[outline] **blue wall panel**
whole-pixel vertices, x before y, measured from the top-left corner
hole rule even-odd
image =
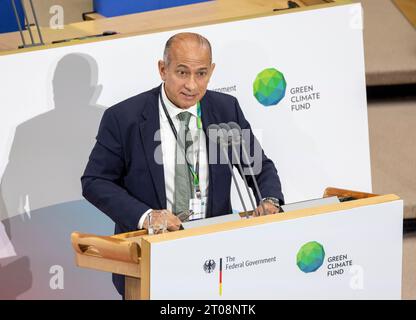
[[[0,33],[12,32],[18,30],[18,26],[15,15],[11,0],[0,0]],[[23,29],[24,27],[24,18],[23,11],[20,0],[15,0],[16,5],[19,16],[21,23]]]

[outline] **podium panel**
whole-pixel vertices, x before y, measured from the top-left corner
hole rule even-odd
[[[400,299],[402,277],[403,201],[396,195],[377,195],[332,188],[327,188],[323,197],[337,196],[341,203],[328,204],[266,216],[246,218],[242,212],[240,220],[203,226],[157,235],[150,235],[144,230],[107,237],[72,233],[72,244],[76,254],[76,264],[81,267],[126,275],[126,299],[307,299]]]
[[[282,221],[282,216],[270,216],[232,223],[223,230],[210,227],[188,232],[189,236],[172,233],[167,236],[162,235],[148,238],[150,245],[150,299],[243,299],[401,299],[402,241],[402,223],[403,201],[397,200],[390,202],[376,204]]]

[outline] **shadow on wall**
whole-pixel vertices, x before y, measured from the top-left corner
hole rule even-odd
[[[108,234],[112,232],[113,224],[106,216],[82,199],[80,179],[95,141],[95,137],[104,108],[96,104],[102,88],[98,83],[98,66],[93,58],[84,54],[70,54],[65,56],[57,63],[52,82],[55,108],[20,124],[16,129],[7,167],[1,180],[0,199],[0,218],[3,223],[0,227],[0,298],[58,299],[63,298],[114,298],[110,275],[80,269],[75,266],[74,257],[70,244],[70,232],[77,230],[82,232]],[[61,266],[63,271],[54,275],[52,266]]]

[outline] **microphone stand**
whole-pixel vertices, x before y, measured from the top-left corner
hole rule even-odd
[[[243,160],[247,165],[248,169],[249,167],[249,172],[253,180],[254,185],[256,193],[260,201],[260,204],[262,208],[264,213],[266,213],[266,211],[264,205],[263,198],[259,189],[256,177],[255,176],[251,166],[249,160],[245,146],[245,140],[243,139],[241,127],[236,123],[234,122],[230,122],[226,126],[231,129],[230,130],[231,134],[233,138],[238,139],[239,144],[241,145],[242,153],[244,157]],[[239,160],[239,167],[245,183],[246,185],[247,191],[250,197],[250,200],[253,202],[250,191],[248,187],[244,172],[241,167],[241,163]],[[238,130],[235,133],[234,130]],[[239,157],[238,158],[240,161]]]
[[[237,145],[241,145],[241,130],[242,129],[238,130],[239,128],[240,127],[231,129],[231,127],[225,123],[221,123],[219,126],[226,130],[227,130],[229,139],[230,139],[229,143],[231,144],[231,148],[235,157],[237,161],[237,166],[241,173],[247,193],[250,199],[251,205],[253,208],[253,212],[257,211],[256,210],[256,207],[255,202],[252,195],[250,191],[250,187],[248,185],[247,180],[242,167],[241,164],[240,156],[237,149]],[[245,217],[248,218],[249,216],[248,211],[245,211]],[[234,129],[237,129],[238,133],[234,134]]]
[[[248,169],[249,167],[249,172],[253,180],[254,185],[257,195],[260,200],[260,204],[263,210],[263,213],[266,214],[266,211],[264,205],[263,198],[259,189],[256,177],[255,176],[251,166],[249,160],[245,146],[245,142],[241,135],[241,138],[242,152],[245,159],[242,160],[246,162]]]
[[[224,154],[226,158],[227,163],[232,176],[233,181],[236,187],[240,201],[243,207],[245,212],[247,212],[247,209],[238,184],[235,176],[233,171],[232,164],[231,164],[228,156],[228,152],[227,148],[229,143],[228,136],[226,139],[224,136],[224,129],[220,128],[220,126],[216,124],[211,124],[208,128],[207,130],[208,134],[208,138],[215,143],[220,146],[220,149]],[[215,139],[211,136],[210,131],[215,131]]]
[[[233,179],[235,185],[241,202],[246,213],[247,211],[247,209],[241,193],[241,191],[237,182],[233,169],[232,165],[228,156],[228,147],[227,149],[228,143],[226,146],[224,143],[220,143],[221,150],[222,150],[226,158],[227,163]]]
[[[38,35],[40,42],[35,42],[32,32],[28,17],[26,11],[24,4],[22,0],[20,0],[20,4],[22,8],[23,13],[26,26],[30,36],[31,42],[31,44],[26,44],[25,38],[23,34],[23,30],[21,20],[20,20],[16,5],[15,0],[11,0],[11,1],[15,15],[17,24],[18,24],[19,31],[23,45],[19,46],[19,48],[24,48],[36,46],[44,45],[44,43],[41,32],[32,0],[29,0],[29,2],[33,16]]]

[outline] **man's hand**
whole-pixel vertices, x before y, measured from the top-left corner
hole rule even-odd
[[[148,214],[150,215],[151,214],[152,216],[153,224],[162,224],[165,218],[167,222],[167,229],[170,231],[176,231],[180,229],[181,223],[180,219],[176,216],[170,211],[165,209],[166,210],[151,210],[153,211]],[[143,228],[148,229],[149,229],[149,222],[148,218],[146,218],[143,224]]]
[[[279,209],[273,204],[272,203],[267,201],[263,201],[263,204],[265,211],[264,211],[262,206],[260,204],[253,213],[253,215],[254,217],[266,215],[275,214],[279,213]]]

